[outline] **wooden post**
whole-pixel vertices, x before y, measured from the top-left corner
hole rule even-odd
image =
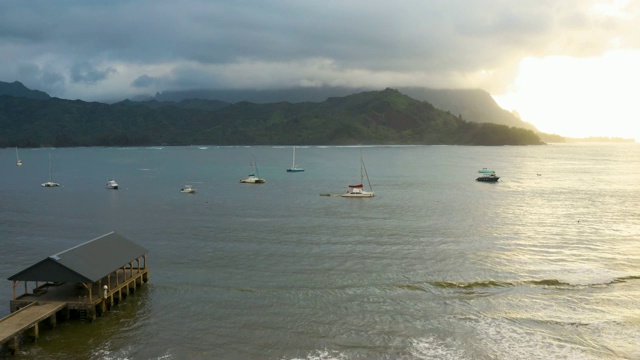
[[[57,323],[57,319],[56,314],[54,314],[48,318],[48,322],[49,326],[50,329],[54,329],[56,327]],[[67,307],[65,307],[62,311],[66,321],[69,317],[69,311]]]
[[[14,355],[19,351],[19,338],[16,336],[14,336],[11,340],[6,343],[7,345],[7,347],[11,354]]]
[[[89,303],[93,304],[92,293],[92,287],[93,289],[92,283],[89,287]]]
[[[29,336],[35,343],[35,341],[39,336],[39,323],[37,323],[30,329],[29,330]]]

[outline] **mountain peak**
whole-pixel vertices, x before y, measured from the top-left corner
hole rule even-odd
[[[6,95],[8,96],[29,98],[31,99],[46,100],[51,98],[47,93],[40,91],[36,90],[32,90],[28,88],[18,81],[14,81],[13,83],[4,82],[0,81],[0,96]]]

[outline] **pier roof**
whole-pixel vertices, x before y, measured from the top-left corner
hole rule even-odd
[[[95,282],[112,272],[122,267],[147,253],[146,249],[116,233],[112,232],[99,237],[58,253],[50,256],[8,278],[8,280],[53,282],[65,283],[70,282]]]

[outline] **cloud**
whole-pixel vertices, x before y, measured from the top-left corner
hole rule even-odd
[[[640,47],[640,37],[636,29],[640,14],[638,2],[580,0],[569,2],[530,0],[507,2],[499,0],[468,1],[458,0],[409,0],[398,2],[343,1],[305,2],[294,0],[249,2],[191,0],[178,2],[166,0],[100,2],[68,1],[64,6],[46,1],[0,2],[0,81],[24,81],[28,86],[51,90],[54,96],[80,97],[90,94],[98,99],[113,95],[190,88],[217,87],[277,87],[303,84],[312,85],[380,86],[482,87],[490,91],[503,90],[512,80],[521,58],[552,55],[585,56],[601,53],[613,46]],[[39,75],[25,78],[19,67],[30,63],[39,69]],[[98,88],[87,93],[87,86],[98,83],[104,92],[102,96]]]
[[[72,81],[77,83],[81,83],[94,84],[102,80],[106,79],[109,75],[117,72],[114,68],[108,67],[105,69],[101,70],[86,62],[77,63],[72,66],[70,70],[70,76]]]
[[[150,87],[155,84],[157,83],[157,79],[154,78],[147,75],[141,75],[141,76],[137,78],[133,81],[131,85],[134,87],[139,88],[145,88]]]

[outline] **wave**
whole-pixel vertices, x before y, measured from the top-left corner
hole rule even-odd
[[[583,284],[574,284],[557,279],[528,280],[518,281],[478,280],[480,281],[466,282],[438,281],[427,282],[426,285],[437,288],[450,289],[466,289],[489,288],[502,288],[528,286],[559,287],[559,288],[576,287],[591,287],[608,286],[635,280],[640,280],[640,275],[627,276],[615,278],[607,282]],[[423,285],[417,284],[397,284],[395,287],[406,290],[417,291],[428,291]]]

